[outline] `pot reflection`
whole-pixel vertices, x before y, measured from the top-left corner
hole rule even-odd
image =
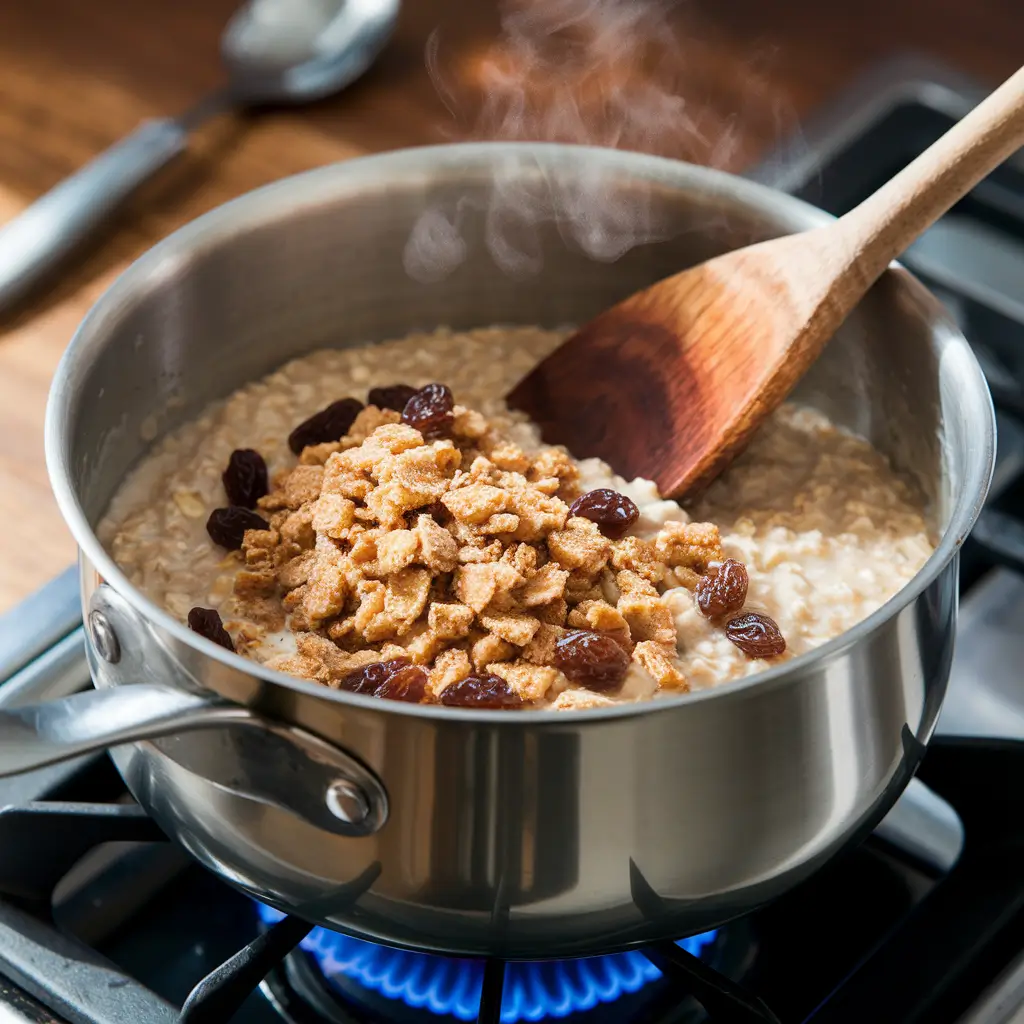
[[[574,887],[578,879],[580,741],[570,733],[500,729],[478,730],[467,743],[463,732],[458,741],[446,742],[446,734],[452,728],[439,730],[439,741],[434,755],[435,809],[433,816],[431,899],[448,907],[504,914],[512,907],[556,896]]]

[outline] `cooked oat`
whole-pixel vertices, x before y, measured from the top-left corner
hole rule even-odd
[[[726,681],[764,668],[727,638],[726,623],[701,615],[693,590],[728,557],[745,565],[749,583],[743,611],[765,614],[777,623],[787,646],[780,660],[802,653],[846,630],[883,603],[917,572],[932,550],[919,501],[879,454],[814,411],[785,406],[764,426],[749,449],[692,509],[661,499],[650,481],[618,479],[598,460],[574,461],[561,449],[542,447],[533,426],[506,409],[501,396],[564,336],[533,328],[491,328],[460,334],[442,331],[359,348],[317,352],[243,388],[164,439],[124,484],[99,528],[99,536],[133,583],[183,621],[194,606],[219,611],[241,654],[333,686],[367,663],[405,658],[428,671],[428,700],[477,676],[532,705],[561,709],[602,706]],[[399,384],[419,386],[445,381],[458,403],[445,422],[446,437],[433,439],[400,422],[400,412],[368,406],[356,415],[339,442],[312,437],[296,459],[288,443],[297,426],[338,400]],[[235,449],[255,449],[267,462],[271,485],[255,511],[269,527],[247,531],[240,552],[214,544],[205,527],[211,511],[227,504],[222,476]],[[555,665],[556,641],[572,629],[612,636],[630,655],[628,674],[618,690],[597,693],[570,681]],[[575,497],[608,487],[636,503],[640,515],[620,540],[568,511]]]

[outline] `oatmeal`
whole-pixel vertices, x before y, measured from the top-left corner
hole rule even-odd
[[[620,479],[596,459],[576,461],[562,449],[543,446],[533,426],[506,408],[502,396],[564,336],[534,328],[494,328],[459,334],[441,331],[360,348],[315,352],[236,392],[160,442],[119,492],[97,532],[132,583],[202,636],[277,669],[331,686],[385,698],[487,708],[588,708],[716,685],[805,652],[841,633],[875,610],[916,574],[932,550],[920,501],[869,444],[834,427],[816,411],[785,405],[761,430],[750,448],[689,508],[661,499],[650,481]]]

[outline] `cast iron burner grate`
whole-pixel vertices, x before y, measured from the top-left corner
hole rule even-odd
[[[18,807],[8,807],[0,811],[0,891],[40,911],[48,907],[51,893],[74,863],[100,843],[158,841],[166,838],[137,805],[39,801]],[[283,915],[249,943],[200,981],[190,993],[177,1017],[180,1024],[223,1024],[232,1017],[268,974],[279,968],[315,927],[304,919]],[[704,1009],[707,1019],[717,1024],[780,1024],[765,1004],[711,966],[672,941],[641,948],[642,955]],[[501,959],[482,960],[482,980],[476,1024],[498,1024],[502,1019],[501,1006],[508,965]],[[351,882],[329,894],[332,908],[354,907],[380,874],[376,863]],[[659,900],[635,865],[629,865],[635,902],[642,913]],[[39,850],[55,851],[42,861]]]
[[[884,888],[891,872],[858,873],[857,864],[880,862],[877,840],[852,849],[775,903],[722,930],[723,936],[748,934],[740,945],[754,953],[739,969],[744,986],[668,941],[641,950],[662,972],[657,1000],[635,1014],[626,1000],[612,1004],[611,1016],[583,1013],[564,1019],[572,1024],[636,1021],[680,1024],[697,1019],[724,1024],[797,1024],[936,1024],[954,1021],[1024,947],[1024,874],[1019,869],[1024,840],[1024,743],[1005,741],[938,738],[921,767],[922,780],[954,807],[968,836],[959,860],[943,878],[914,874],[921,892],[905,906],[893,906],[895,891]],[[97,845],[114,842],[145,843],[150,850],[172,849],[153,822],[135,804],[44,800],[0,810],[0,972],[76,1024],[226,1024],[269,974],[263,988],[290,1024],[403,1024],[423,1021],[357,1002],[314,981],[302,999],[302,953],[295,951],[313,926],[295,917],[284,917],[206,974],[177,1009],[134,980],[130,972],[58,933],[50,919],[54,891],[69,868]],[[841,955],[842,972],[822,990],[826,945],[837,945],[864,920],[857,910],[872,899],[871,885],[882,886],[879,904],[892,913],[874,932],[854,936],[853,951]],[[498,1024],[506,966],[501,960],[485,960],[478,1023]],[[188,912],[232,893],[222,882],[193,866],[203,888]],[[642,912],[659,898],[633,866],[634,899]],[[354,904],[377,875],[373,867],[344,889]],[[250,900],[234,893],[250,922],[254,915]],[[759,991],[776,1007],[777,1017],[748,991]],[[135,946],[137,933],[128,928],[124,945]],[[212,917],[200,933],[217,931]]]
[[[300,949],[289,957],[284,969],[288,982],[307,1002],[317,1006],[325,1020],[346,1020],[342,1007],[361,1006],[394,1022],[396,1015],[403,1024],[436,1024],[437,1020],[471,1022],[477,1019],[486,968],[484,962],[400,950],[316,927],[301,942]],[[598,1024],[621,1019],[636,1007],[650,1005],[647,989],[664,976],[654,963],[637,949],[602,956],[554,961],[514,961],[507,964],[501,1008],[501,1024],[566,1019]],[[750,962],[754,947],[748,928],[739,922],[720,932],[711,932],[677,941],[678,946],[730,978],[740,978]],[[280,921],[284,915],[263,904],[256,906],[263,927]],[[706,1019],[695,1001],[685,1020]]]
[[[366,949],[350,958],[358,968],[359,979],[346,975],[326,976],[314,952],[300,949],[289,955],[280,971],[274,972],[261,988],[289,1020],[294,1019],[287,1009],[288,995],[294,995],[318,1012],[320,1021],[350,1024],[354,1009],[359,1008],[359,1021],[393,1024],[450,1024],[477,1019],[485,964],[473,962],[474,971],[467,970],[467,961],[432,956],[433,964],[410,965],[404,957],[420,958],[424,954],[404,954],[365,942]],[[696,1001],[682,997],[668,982],[661,999],[651,998],[650,990],[663,975],[638,951],[577,961],[513,962],[505,966],[505,982],[500,1017],[503,1024],[525,1021],[550,1021],[556,1024],[620,1024],[625,1020],[698,1024],[708,1019]],[[753,951],[749,929],[739,923],[701,949],[717,970],[741,970]],[[631,960],[627,968],[615,961],[622,956]],[[385,968],[379,973],[373,969],[383,960]]]

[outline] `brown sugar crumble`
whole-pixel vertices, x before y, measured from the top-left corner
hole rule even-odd
[[[233,588],[233,611],[246,625],[235,641],[241,654],[283,629],[293,636],[294,645],[266,660],[269,667],[335,688],[392,699],[501,710],[543,705],[560,708],[597,707],[620,691],[629,671],[647,673],[659,688],[685,692],[689,686],[680,665],[673,612],[662,596],[668,588],[692,587],[724,562],[718,531],[711,523],[666,522],[653,541],[625,534],[640,514],[630,498],[606,488],[582,493],[577,464],[562,448],[544,448],[528,453],[478,411],[456,404],[450,389],[439,383],[417,390],[399,384],[378,391],[379,399],[403,410],[340,400],[296,428],[288,439],[299,461],[273,478],[248,515],[255,527],[243,530]],[[234,509],[211,512],[211,538],[226,547],[239,546],[221,520],[244,525],[246,517]],[[254,452],[233,456],[232,466],[254,463]]]

